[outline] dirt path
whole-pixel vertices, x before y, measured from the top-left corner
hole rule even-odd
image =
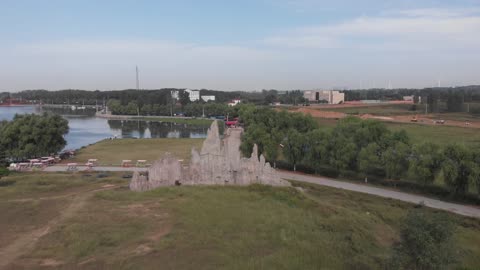
[[[73,199],[68,206],[61,211],[59,215],[44,226],[29,232],[24,233],[11,243],[0,250],[0,269],[3,269],[22,255],[32,251],[39,239],[49,233],[52,229],[56,227],[63,221],[74,216],[79,210],[83,208],[89,198],[96,192],[115,188],[118,186],[109,186],[106,187],[74,194],[70,194],[67,196],[73,196]],[[40,198],[43,199],[55,199],[61,197],[59,196]]]

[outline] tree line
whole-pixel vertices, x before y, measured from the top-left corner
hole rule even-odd
[[[224,116],[228,115],[233,116],[235,115],[235,109],[224,103],[216,103],[210,102],[206,103],[202,102],[188,103],[184,105],[174,104],[163,105],[157,104],[148,104],[140,105],[133,101],[130,102],[126,105],[122,105],[120,101],[116,100],[110,100],[106,105],[113,115],[130,115],[153,116],[168,116],[180,114],[191,117],[202,117],[204,114],[206,117],[219,116]]]
[[[142,107],[146,105],[167,105],[177,102],[172,100],[171,91],[184,92],[185,88],[162,88],[164,89],[142,90],[129,89],[123,90],[101,91],[97,90],[93,91],[69,89],[57,91],[37,90],[27,90],[16,93],[0,92],[0,101],[10,97],[51,104],[73,104],[100,105],[109,100],[118,100],[122,106],[127,106],[131,101]],[[414,89],[378,89],[344,90],[346,101],[365,100],[402,100],[404,96],[415,96],[415,103],[429,104],[429,112],[437,112],[446,111],[450,112],[463,111],[480,114],[480,106],[468,107],[464,103],[480,103],[480,86],[464,86],[462,87],[454,87]],[[225,103],[233,99],[238,98],[245,102],[261,105],[269,105],[275,103],[301,105],[307,102],[303,97],[303,90],[282,91],[274,89],[250,92],[244,91],[224,91],[201,89],[199,95],[214,95],[217,103]],[[188,99],[182,105],[189,103]]]
[[[375,89],[353,90],[348,90],[344,91],[346,101],[365,100],[401,100],[405,96],[414,96],[415,103],[428,104],[428,112],[434,113],[443,112],[467,112],[476,114],[480,114],[480,106],[475,106],[469,107],[466,103],[480,103],[480,86],[464,86],[460,87],[442,87],[418,89]]]
[[[405,130],[393,132],[389,130],[382,122],[374,120],[364,120],[353,117],[343,119],[332,129],[319,127],[311,116],[298,113],[279,112],[268,108],[260,108],[252,106],[242,106],[239,112],[241,121],[245,124],[245,132],[242,138],[241,150],[247,157],[250,153],[253,144],[257,144],[260,152],[274,164],[278,163],[281,156],[295,169],[299,166],[315,172],[337,176],[357,176],[396,180],[409,179],[423,186],[431,185],[436,179],[442,178],[451,193],[457,195],[464,195],[469,192],[480,194],[480,153],[467,148],[463,145],[453,144],[442,146],[428,142],[414,145]]]
[[[70,89],[56,91],[40,90],[27,90],[15,93],[10,93],[6,92],[0,93],[0,99],[3,100],[10,97],[33,101],[41,102],[47,104],[70,104],[101,105],[111,99],[120,101],[121,105],[126,105],[132,101],[141,106],[148,104],[168,105],[172,103],[171,91],[175,91],[184,92],[185,88],[161,88],[163,89],[143,90],[128,89],[124,90],[101,91],[97,90],[93,91]],[[214,95],[216,98],[215,102],[224,103],[236,98],[253,103],[260,104],[264,102],[266,93],[262,91],[253,92],[239,91],[221,91],[204,89],[200,89],[200,95]]]

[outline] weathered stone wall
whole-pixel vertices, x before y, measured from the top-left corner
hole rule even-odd
[[[189,185],[247,185],[255,183],[278,186],[288,186],[290,183],[279,178],[276,172],[265,160],[262,154],[258,159],[258,149],[255,144],[251,158],[242,158],[239,148],[241,143],[241,135],[244,129],[238,128],[228,128],[222,142],[220,138],[217,121],[214,121],[208,131],[206,139],[203,144],[200,153],[192,148],[192,155],[190,165],[183,169],[180,162],[170,154],[166,154],[163,158],[154,162],[145,174],[138,173],[134,173],[130,185],[130,189],[136,191],[143,191],[152,189],[163,186],[171,186],[176,184]]]

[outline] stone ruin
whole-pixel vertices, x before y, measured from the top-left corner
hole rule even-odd
[[[181,162],[171,154],[167,153],[160,159],[156,161],[144,172],[134,172],[130,184],[130,189],[134,191],[145,191],[164,186],[185,185],[247,185],[255,183],[277,186],[290,186],[289,182],[280,179],[275,169],[274,170],[261,154],[258,159],[258,148],[255,144],[250,158],[242,158],[239,148],[241,143],[242,128],[231,128],[227,129],[223,141],[220,137],[217,121],[214,121],[209,129],[207,133],[207,137],[203,144],[201,151],[199,152],[193,148],[190,164],[187,166],[182,166]]]

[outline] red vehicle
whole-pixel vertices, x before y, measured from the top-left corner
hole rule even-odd
[[[233,120],[228,120],[228,118],[226,122],[225,120],[225,123],[227,127],[234,127],[238,126],[238,118],[234,118]]]

